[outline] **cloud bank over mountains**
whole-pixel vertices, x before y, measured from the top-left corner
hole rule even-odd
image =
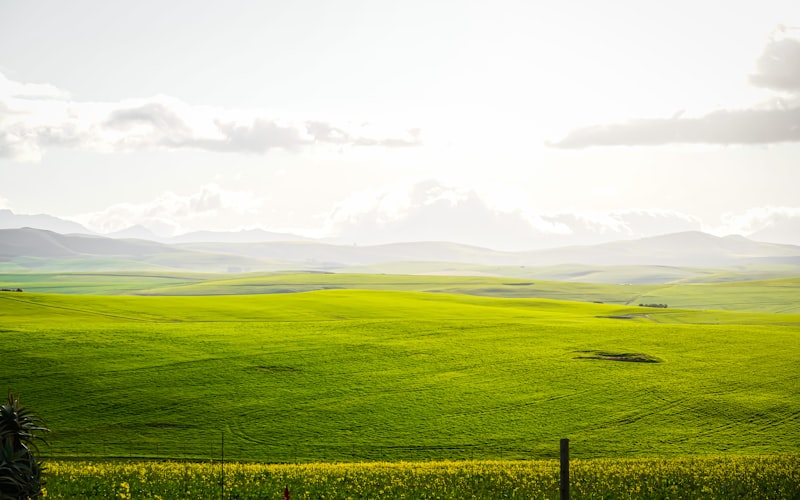
[[[769,206],[750,209],[740,213],[728,213],[723,216],[723,225],[731,234],[742,234],[759,241],[796,245],[800,244],[800,207],[789,207]]]
[[[680,111],[670,118],[640,118],[620,123],[603,124],[581,127],[570,132],[562,140],[548,145],[558,148],[567,149],[578,149],[596,146],[651,146],[671,144],[765,144],[787,142],[800,142],[800,39],[792,36],[800,32],[800,28],[779,27],[778,31],[756,62],[756,72],[748,77],[752,85],[781,93],[768,101],[745,109],[721,109],[699,116],[684,116],[684,111]]]
[[[203,230],[224,231],[262,230],[324,240],[342,244],[372,245],[399,242],[446,241],[501,250],[515,251],[574,245],[588,245],[690,231],[701,231],[720,236],[739,234],[758,241],[800,245],[800,208],[777,206],[758,207],[743,211],[726,213],[717,224],[707,224],[694,216],[677,210],[658,208],[633,208],[601,211],[544,211],[513,209],[503,204],[502,195],[454,185],[435,179],[424,179],[384,189],[356,193],[337,204],[328,212],[318,214],[323,227],[275,227],[261,223],[261,214],[268,202],[246,191],[226,190],[215,184],[207,184],[195,193],[185,194],[167,192],[147,202],[114,204],[105,210],[68,217],[70,226],[60,219],[60,225],[41,228],[65,232],[82,232],[75,222],[98,234],[124,233],[129,238],[139,234],[167,239],[186,233]],[[11,228],[27,226],[37,227],[41,217],[15,214],[9,210],[0,210],[0,228]]]
[[[287,119],[269,116],[265,113],[191,105],[168,96],[124,100],[120,102],[80,102],[71,100],[68,92],[47,84],[31,84],[12,81],[0,73],[0,158],[26,162],[39,162],[47,149],[59,147],[102,152],[120,152],[166,150],[184,150],[262,154],[274,149],[297,151],[316,146],[353,147],[377,146],[390,148],[417,146],[422,140],[420,129],[385,130],[385,126],[367,123],[337,123],[322,119]]]
[[[550,212],[501,208],[501,201],[486,193],[480,193],[472,189],[448,185],[432,178],[379,192],[360,193],[339,204],[329,215],[327,226],[329,234],[344,242],[367,243],[387,243],[397,241],[450,241],[478,246],[487,246],[487,242],[494,242],[494,249],[518,250],[576,244],[591,244],[622,239],[629,239],[681,231],[702,230],[702,223],[694,217],[671,210],[645,209],[632,209],[608,211]]]
[[[265,201],[248,192],[224,190],[215,184],[209,184],[201,187],[200,191],[187,195],[166,192],[151,201],[139,203],[119,203],[100,211],[78,215],[71,218],[93,231],[103,234],[119,232],[134,226],[142,226],[156,235],[167,237],[202,228],[215,228],[215,221],[233,219],[257,218],[258,212]]]
[[[501,250],[523,250],[571,245],[587,245],[688,231],[702,231],[717,235],[740,234],[761,241],[800,245],[800,208],[774,206],[753,208],[742,212],[726,213],[718,224],[710,225],[691,215],[676,210],[659,208],[633,208],[601,211],[545,211],[513,209],[503,201],[504,193],[482,192],[429,177],[389,187],[355,193],[320,215],[321,227],[275,227],[261,223],[261,212],[270,203],[250,192],[227,190],[214,183],[202,186],[199,191],[187,194],[167,192],[147,202],[114,204],[105,210],[66,217],[99,234],[119,233],[133,227],[142,228],[164,239],[199,230],[234,231],[258,229],[347,244],[367,245],[419,241],[448,241]],[[17,227],[7,216],[0,224],[6,228]],[[18,221],[24,221],[27,216],[18,215]]]

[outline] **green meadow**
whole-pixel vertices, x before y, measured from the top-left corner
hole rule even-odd
[[[43,416],[52,430],[47,456],[207,459],[219,457],[223,443],[226,459],[274,462],[469,459],[532,459],[557,457],[559,438],[569,437],[574,458],[800,454],[800,317],[797,279],[725,283],[654,285],[600,285],[516,280],[508,278],[306,274],[218,276],[133,274],[125,275],[1,275],[0,286],[20,286],[26,292],[0,292],[0,383],[22,394],[22,401]],[[640,302],[669,302],[668,309],[637,307]]]

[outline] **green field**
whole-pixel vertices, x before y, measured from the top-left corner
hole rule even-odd
[[[539,298],[624,305],[637,305],[643,303],[664,303],[677,308],[761,312],[800,313],[800,277],[760,280],[698,282],[681,280],[664,284],[616,284],[582,283],[479,276],[450,276],[316,273],[261,273],[234,275],[187,273],[118,272],[114,273],[38,273],[0,274],[0,288],[22,288],[28,292],[68,294],[119,295],[241,295],[291,293],[337,289],[430,292],[510,298]],[[725,275],[715,275],[717,280],[723,280]]]
[[[15,282],[27,290],[58,285],[72,294],[0,293],[0,383],[21,393],[23,402],[45,417],[53,431],[48,456],[210,458],[218,456],[224,435],[226,459],[270,462],[462,459],[523,459],[556,457],[560,437],[570,437],[574,458],[787,454],[800,453],[800,316],[797,312],[798,280],[707,284],[622,286],[516,282],[509,279],[398,276],[310,275],[238,276],[231,281],[203,275],[163,276],[141,274],[123,278],[36,275],[23,284],[20,275],[2,275],[3,288]],[[646,302],[662,301],[668,291],[674,301],[738,304],[746,312],[647,308],[623,305],[642,296]],[[518,297],[529,291],[586,302]],[[115,293],[159,293],[153,296],[87,295]],[[316,289],[305,293],[274,293]]]

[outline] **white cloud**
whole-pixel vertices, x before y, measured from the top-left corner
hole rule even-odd
[[[220,226],[225,228],[230,221],[240,220],[244,216],[257,214],[263,202],[250,192],[224,190],[213,183],[202,187],[200,191],[189,195],[179,195],[169,191],[155,199],[144,203],[120,203],[97,212],[77,215],[70,218],[99,233],[110,233],[123,230],[135,225],[143,226],[160,236],[171,236],[192,230],[205,229],[212,225],[215,219],[221,221]]]
[[[800,207],[769,206],[751,208],[742,212],[727,213],[722,216],[722,225],[711,230],[716,234],[742,234],[755,240],[778,243],[800,245]]]
[[[547,220],[570,227],[569,238],[574,244],[590,244],[619,239],[633,239],[669,233],[689,231],[698,231],[702,229],[702,224],[700,220],[690,215],[673,210],[657,209],[639,209],[634,208],[625,210],[567,212],[548,214],[543,217]]]
[[[286,228],[262,227],[265,202],[249,192],[225,190],[214,184],[205,185],[197,192],[185,195],[167,192],[149,202],[116,204],[104,210],[69,218],[99,233],[115,232],[139,224],[160,236],[171,236],[200,229],[233,230],[260,227],[264,229],[334,239],[342,243],[381,244],[402,241],[448,241],[502,250],[521,250],[572,245],[587,245],[688,231],[703,231],[718,235],[739,234],[761,241],[800,245],[800,207],[759,207],[723,215],[721,225],[711,227],[696,217],[676,210],[660,209],[628,209],[597,211],[537,211],[529,207],[497,199],[498,193],[449,184],[435,179],[413,180],[384,189],[367,190],[355,193],[337,204],[326,217],[322,228]],[[0,196],[0,209],[9,202]]]
[[[376,244],[400,241],[449,241],[498,248],[525,248],[519,244],[519,236],[527,240],[525,233],[529,232],[529,225],[520,213],[501,212],[493,209],[473,190],[444,184],[436,180],[427,179],[395,185],[384,190],[374,190],[357,193],[338,204],[329,215],[327,222],[327,233],[343,241],[364,244]]]
[[[630,209],[613,211],[541,212],[520,204],[513,206],[490,192],[449,185],[438,180],[427,179],[385,189],[360,192],[339,203],[331,212],[327,221],[327,233],[343,241],[364,244],[374,244],[398,241],[422,241],[426,240],[449,241],[506,250],[519,250],[577,244],[591,244],[620,239],[630,239],[674,232],[701,230],[703,225],[698,218],[672,210],[648,209]]]
[[[0,73],[0,96],[4,96],[12,98],[23,99],[48,100],[46,99],[66,100],[70,98],[69,93],[64,90],[48,84],[34,84],[17,82],[10,80]]]
[[[104,152],[121,152],[145,150],[191,150],[263,154],[273,149],[296,151],[314,147],[355,147],[359,146],[404,147],[420,145],[420,132],[417,128],[386,130],[370,124],[338,123],[317,119],[286,119],[274,117],[262,112],[225,109],[191,105],[167,96],[102,103],[69,101],[67,92],[45,84],[26,84],[10,81],[0,73],[0,157],[25,162],[38,162],[49,147],[62,147]]]
[[[750,76],[750,82],[754,85],[779,91],[800,92],[800,40],[788,37],[787,33],[791,30],[800,31],[800,29],[780,26],[776,37],[766,46],[762,54],[757,61],[757,71]]]
[[[800,208],[790,207],[782,207],[766,206],[764,207],[754,207],[742,212],[734,213],[726,213],[722,216],[723,228],[731,233],[744,234],[749,234],[773,225],[776,219],[796,217],[800,217]]]

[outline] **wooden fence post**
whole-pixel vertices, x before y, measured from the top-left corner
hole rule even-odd
[[[563,437],[560,441],[560,500],[569,500],[570,496],[570,486],[569,463],[569,439]]]
[[[221,431],[221,478],[220,482],[221,490],[221,499],[224,499],[225,479],[225,474],[224,463],[225,465],[224,456],[224,431]]]

